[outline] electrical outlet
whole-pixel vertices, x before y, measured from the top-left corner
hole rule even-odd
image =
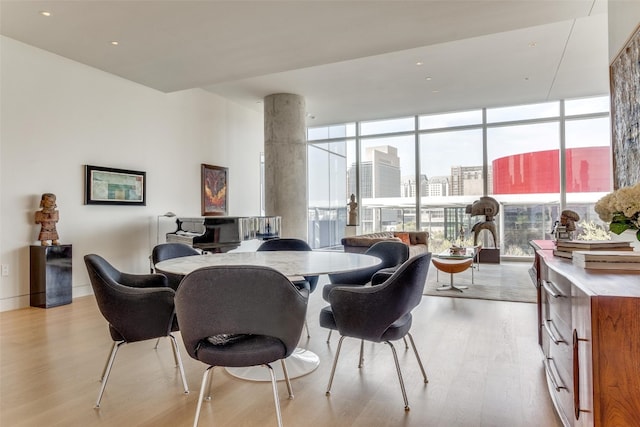
[[[4,276],[9,276],[9,265],[5,265],[3,264],[1,268],[1,275]]]

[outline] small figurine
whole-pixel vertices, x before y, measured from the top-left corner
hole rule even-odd
[[[575,222],[580,219],[579,215],[575,212],[570,210],[563,210],[561,213],[560,221],[556,221],[553,228],[552,233],[554,236],[556,241],[559,240],[572,240],[574,236],[574,232],[576,228]]]
[[[357,214],[358,216],[357,208],[358,204],[355,200],[355,195],[351,194],[350,198],[350,202],[348,203],[349,209],[349,214],[348,221],[347,225],[352,226],[356,226],[357,224]]]
[[[571,210],[563,210],[561,213],[560,224],[565,226],[567,231],[571,232],[576,230],[575,222],[580,221],[580,215],[575,212]]]
[[[56,202],[56,196],[51,193],[44,193],[41,198],[40,207],[43,208],[35,213],[35,224],[41,224],[41,228],[38,239],[43,247],[49,245],[48,241],[51,240],[51,245],[59,245],[59,237],[56,228],[56,224],[59,219],[59,213],[55,208],[57,207]]]

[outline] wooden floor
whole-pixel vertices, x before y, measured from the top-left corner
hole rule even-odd
[[[412,352],[397,343],[411,410],[405,413],[390,348],[382,344],[365,344],[365,367],[357,369],[358,341],[345,339],[331,396],[324,395],[337,342],[335,334],[330,344],[326,343],[326,331],[318,326],[318,312],[324,304],[319,291],[311,295],[308,317],[312,336],[300,343],[319,355],[322,364],[315,372],[292,381],[296,399],[288,400],[284,384],[280,383],[280,398],[285,426],[333,427],[338,426],[521,427],[560,426],[546,389],[540,353],[536,344],[536,316],[534,304],[434,297],[425,297],[414,313],[413,335],[429,376],[429,383],[425,385]],[[0,426],[154,426],[188,426],[192,424],[202,374],[205,367],[182,352],[191,394],[183,394],[178,370],[174,366],[169,340],[162,340],[158,350],[154,350],[154,341],[126,345],[119,351],[100,409],[94,409],[100,375],[111,345],[107,327],[92,297],[81,297],[66,306],[49,309],[28,308],[0,314]],[[200,426],[276,426],[270,384],[235,379],[220,368],[214,371],[213,401],[203,404]]]

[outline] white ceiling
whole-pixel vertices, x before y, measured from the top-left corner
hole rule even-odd
[[[255,110],[262,110],[260,102],[267,94],[285,92],[304,95],[312,125],[444,111],[606,94],[609,88],[608,69],[606,0],[478,0],[410,1],[328,0],[186,1],[118,0],[51,1],[0,0],[0,34],[165,92],[199,88],[214,92]],[[51,17],[41,16],[40,11],[51,11]]]

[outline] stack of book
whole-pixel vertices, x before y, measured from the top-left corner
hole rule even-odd
[[[630,242],[618,241],[604,241],[582,240],[558,240],[556,243],[556,249],[553,250],[553,254],[556,256],[572,259],[572,254],[576,251],[633,251],[633,248]]]
[[[573,251],[573,264],[588,269],[625,270],[636,270],[640,271],[640,252],[618,251]]]

